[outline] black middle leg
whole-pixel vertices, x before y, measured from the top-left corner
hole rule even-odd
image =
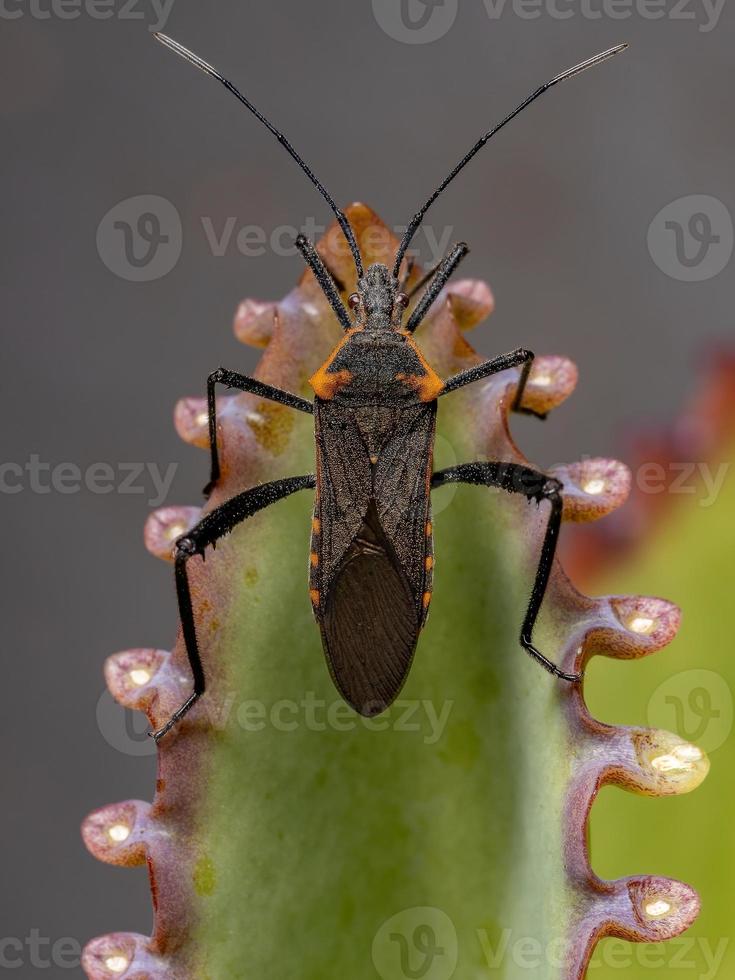
[[[529,414],[541,419],[546,419],[546,413],[538,413],[522,405],[523,396],[528,379],[535,357],[534,352],[520,348],[511,352],[483,362],[457,374],[447,380],[440,395],[444,395],[474,382],[511,368],[521,366],[522,370],[514,400],[511,409],[517,413]]]
[[[543,501],[549,501],[551,510],[542,546],[540,558],[527,609],[521,629],[520,640],[521,646],[548,671],[558,678],[572,682],[578,682],[583,675],[565,673],[535,647],[532,641],[532,634],[546,590],[554,560],[561,522],[563,503],[561,492],[563,487],[559,481],[529,467],[509,462],[477,462],[463,464],[435,473],[432,479],[432,489],[451,483],[462,483],[498,487],[510,493],[519,493],[539,504]]]
[[[278,480],[249,489],[232,498],[207,514],[185,535],[177,540],[175,550],[175,578],[182,632],[194,682],[193,692],[161,729],[151,734],[158,742],[190,709],[205,691],[205,679],[199,651],[186,565],[190,558],[198,554],[204,558],[205,549],[210,545],[215,547],[218,540],[229,533],[239,524],[259,511],[300,490],[314,488],[317,482],[314,474]]]
[[[207,388],[208,419],[210,446],[210,480],[203,490],[205,497],[209,497],[220,476],[220,468],[217,442],[216,387],[218,383],[250,393],[309,414],[313,414],[313,404],[308,400],[250,377],[220,367],[208,377]]]

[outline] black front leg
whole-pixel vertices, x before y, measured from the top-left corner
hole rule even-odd
[[[276,402],[306,413],[313,414],[313,404],[307,400],[291,393],[274,387],[247,376],[223,368],[219,368],[208,377],[207,388],[208,418],[211,460],[210,471],[210,480],[203,490],[205,497],[209,497],[220,476],[220,469],[217,442],[216,398],[215,389],[218,382],[228,387],[255,394],[263,398]]]
[[[519,349],[484,362],[457,374],[447,380],[441,395],[448,393],[469,384],[514,367],[522,366],[521,373],[516,394],[511,409],[516,412],[524,414],[529,414],[541,419],[547,418],[545,413],[538,413],[522,406],[523,396],[535,356],[533,352],[520,348]]]
[[[565,673],[533,645],[532,634],[546,590],[555,554],[561,521],[563,502],[561,494],[562,483],[540,472],[519,464],[498,462],[474,462],[460,465],[435,473],[432,479],[432,489],[451,483],[462,483],[498,487],[510,493],[519,493],[539,504],[543,501],[549,501],[551,510],[543,542],[538,566],[520,636],[520,644],[535,660],[556,677],[571,682],[578,682],[583,675]]]
[[[316,487],[316,478],[313,474],[279,480],[249,489],[232,498],[207,514],[185,535],[177,540],[175,552],[175,578],[182,632],[194,682],[193,692],[161,729],[151,734],[157,742],[188,712],[205,691],[205,678],[198,645],[186,564],[195,554],[204,557],[205,549],[230,532],[240,523],[259,511],[297,491]]]
[[[350,330],[354,325],[346,308],[341,300],[335,279],[320,257],[311,241],[301,233],[297,238],[295,244],[309,266],[325,296],[330,304],[337,318],[345,331]]]
[[[469,252],[469,248],[466,243],[458,243],[451,250],[436,269],[424,293],[418,302],[405,327],[407,333],[413,333],[421,323],[447,283]]]

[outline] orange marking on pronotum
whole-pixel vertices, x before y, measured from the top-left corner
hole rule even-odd
[[[318,606],[320,602],[320,594],[319,590],[311,590],[309,591],[311,601],[314,606]]]
[[[431,592],[428,591],[423,594],[423,607],[426,608],[428,607],[431,601]]]
[[[408,386],[412,388],[418,393],[420,401],[425,402],[430,402],[436,399],[443,388],[443,383],[439,377],[432,372],[431,374],[415,375],[408,375],[400,373],[395,376],[397,380],[403,382]]]
[[[347,369],[331,373],[323,367],[309,380],[317,396],[323,400],[330,400],[344,387],[352,380],[353,376]]]
[[[341,341],[332,352],[327,360],[310,379],[310,384],[317,396],[323,400],[330,400],[354,378],[347,369],[330,373],[329,369],[335,358],[351,337],[357,331],[354,329],[347,332]]]
[[[398,374],[395,379],[403,382],[416,390],[421,401],[430,402],[436,399],[444,388],[444,382],[434,371],[425,359],[422,353],[409,334],[405,334],[407,344],[418,359],[423,373],[414,375]]]

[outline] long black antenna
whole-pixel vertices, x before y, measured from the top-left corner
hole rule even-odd
[[[393,274],[398,277],[402,260],[426,213],[439,196],[461,171],[495,134],[544,93],[557,84],[605,61],[626,49],[628,44],[620,44],[593,57],[561,73],[542,85],[528,97],[515,109],[498,124],[483,136],[478,141],[443,181],[420,210],[414,216],[409,224],[397,251]]]
[[[289,141],[233,84],[220,74],[217,70],[194,53],[173,39],[161,33],[153,33],[155,39],[199,69],[217,80],[223,85],[273,134],[319,191],[334,213],[348,243],[355,262],[358,279],[362,277],[364,273],[360,251],[352,228],[344,213],[337,205],[327,190]]]

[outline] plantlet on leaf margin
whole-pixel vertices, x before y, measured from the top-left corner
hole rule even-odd
[[[206,690],[186,565],[255,513],[303,489],[316,489],[310,562],[310,595],[330,673],[343,698],[363,716],[380,714],[395,700],[406,679],[431,600],[433,557],[430,490],[454,482],[499,488],[551,506],[535,578],[520,634],[520,645],[552,675],[573,683],[582,676],[564,672],[534,646],[532,636],[551,572],[563,512],[562,482],[515,462],[470,462],[432,473],[437,399],[466,385],[518,366],[522,371],[513,408],[523,412],[523,394],[535,354],[522,348],[486,361],[443,380],[430,368],[412,336],[468,252],[466,244],[456,244],[435,270],[408,295],[404,290],[411,267],[401,275],[407,250],[428,209],[459,172],[500,129],[551,87],[622,52],[628,45],[618,45],[561,73],[538,88],[473,146],[413,217],[396,252],[393,270],[378,262],[365,269],[355,235],[348,219],[287,139],[219,71],[166,35],[155,34],[157,40],[224,85],[271,131],[312,181],[334,212],[354,258],[358,289],[349,299],[352,317],[342,301],[335,279],[308,239],[300,235],[296,243],[346,334],[311,380],[315,402],[222,368],[208,378],[208,407],[211,465],[210,492],[219,478],[215,390],[218,382],[314,416],[317,459],[316,473],[282,479],[251,488],[219,505],[175,542],[175,578],[183,633],[195,690],[153,736],[158,741],[180,721]],[[427,285],[405,323],[403,315],[422,286]]]

